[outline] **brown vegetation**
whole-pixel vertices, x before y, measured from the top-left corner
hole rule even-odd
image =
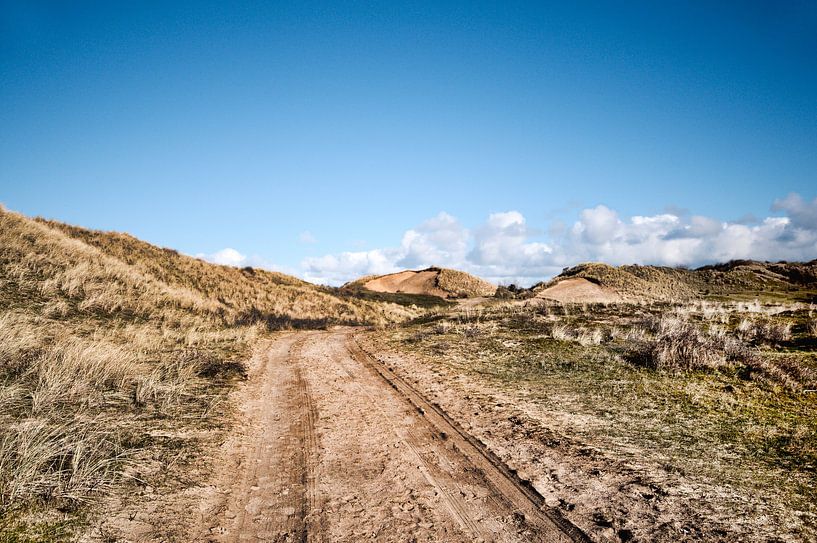
[[[566,280],[585,279],[608,292],[612,292],[625,301],[636,302],[640,300],[673,301],[693,301],[707,298],[720,301],[737,300],[772,300],[791,299],[801,301],[817,300],[817,260],[804,263],[737,261],[715,266],[707,266],[693,270],[656,266],[633,265],[616,267],[599,263],[588,263],[565,269],[561,274],[550,281],[536,285],[531,290],[535,293],[547,292]],[[610,301],[601,298],[563,301]]]
[[[366,302],[278,273],[218,266],[145,243],[125,234],[96,232],[0,210],[0,535],[0,539],[23,540],[47,532],[47,539],[71,539],[73,531],[84,529],[76,523],[90,513],[85,504],[123,485],[154,487],[173,474],[180,451],[191,459],[218,439],[230,410],[224,401],[230,380],[243,377],[242,363],[257,338],[269,330],[292,327],[324,327],[332,323],[380,325],[417,314],[410,309],[392,304]],[[162,470],[146,467],[165,464]]]

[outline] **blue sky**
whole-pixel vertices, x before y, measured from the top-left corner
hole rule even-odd
[[[733,257],[809,259],[817,257],[817,7],[813,2],[476,3],[10,2],[0,2],[0,200],[10,209],[100,229],[127,231],[150,242],[220,261],[280,268],[320,282],[338,283],[357,274],[431,264],[458,266],[499,281],[529,283],[584,259],[692,265]]]

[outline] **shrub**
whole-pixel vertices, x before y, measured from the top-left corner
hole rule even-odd
[[[444,320],[435,324],[433,328],[433,332],[439,335],[443,335],[447,333],[451,330],[452,326],[450,322]]]
[[[754,326],[754,322],[750,319],[744,318],[740,322],[736,328],[738,332],[745,336],[750,335],[752,330]]]
[[[763,319],[754,322],[752,327],[749,333],[752,338],[759,343],[776,344],[782,343],[791,339],[791,324],[784,322],[776,322],[770,319]]]
[[[593,345],[597,345],[601,344],[604,338],[604,334],[602,330],[597,328],[590,330],[582,329],[576,338],[579,343],[584,346]]]
[[[725,365],[727,360],[723,341],[717,337],[702,331],[687,321],[676,318],[665,318],[660,321],[656,335],[635,345],[628,354],[628,358],[635,363],[651,368],[674,371],[687,370],[714,369]]]
[[[551,335],[554,339],[562,341],[570,341],[573,337],[572,333],[568,329],[568,328],[562,325],[554,325],[551,330]]]

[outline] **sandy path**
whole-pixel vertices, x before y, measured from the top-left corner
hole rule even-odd
[[[226,462],[220,492],[226,497],[219,514],[209,521],[208,540],[233,542],[250,541],[581,541],[584,537],[569,525],[543,508],[534,492],[441,411],[359,347],[348,330],[295,333],[273,342],[250,383],[244,408],[251,427],[228,453],[241,458],[239,464]]]

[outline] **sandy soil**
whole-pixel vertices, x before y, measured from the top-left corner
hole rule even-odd
[[[245,420],[239,435],[224,446],[220,474],[201,502],[202,516],[190,525],[189,540],[224,541],[470,541],[587,541],[585,536],[545,505],[542,497],[441,410],[358,346],[349,330],[292,333],[272,342],[254,371],[243,398]]]
[[[605,288],[583,278],[572,278],[570,279],[565,279],[552,286],[537,293],[536,297],[563,302],[580,303],[584,302],[593,303],[610,303],[623,301],[621,296],[611,289]]]
[[[349,329],[289,333],[269,342],[252,361],[249,381],[235,393],[243,415],[230,437],[207,464],[213,471],[206,484],[195,484],[135,500],[141,509],[110,503],[111,515],[94,541],[202,541],[225,542],[258,541],[501,541],[790,541],[766,533],[744,539],[729,536],[731,524],[744,522],[731,511],[711,508],[712,490],[687,477],[664,474],[662,478],[636,460],[621,461],[540,423],[548,417],[537,404],[525,401],[526,389],[501,390],[473,377],[425,363],[415,357],[385,349],[376,336]]]
[[[564,516],[596,542],[689,542],[712,541],[735,542],[774,542],[817,541],[813,536],[804,538],[779,533],[780,512],[765,505],[761,496],[747,496],[728,485],[709,482],[691,473],[667,471],[641,456],[635,448],[632,455],[613,454],[604,441],[587,442],[574,436],[570,429],[593,423],[570,410],[537,401],[538,392],[525,383],[500,384],[460,370],[456,365],[439,364],[399,351],[392,350],[379,334],[360,335],[359,341],[387,367],[464,426],[470,435],[482,442],[523,479],[529,480],[548,505],[561,511]]]
[[[437,287],[438,271],[406,271],[393,274],[385,275],[369,281],[363,285],[366,289],[378,292],[416,294],[430,295],[446,298],[451,294]]]

